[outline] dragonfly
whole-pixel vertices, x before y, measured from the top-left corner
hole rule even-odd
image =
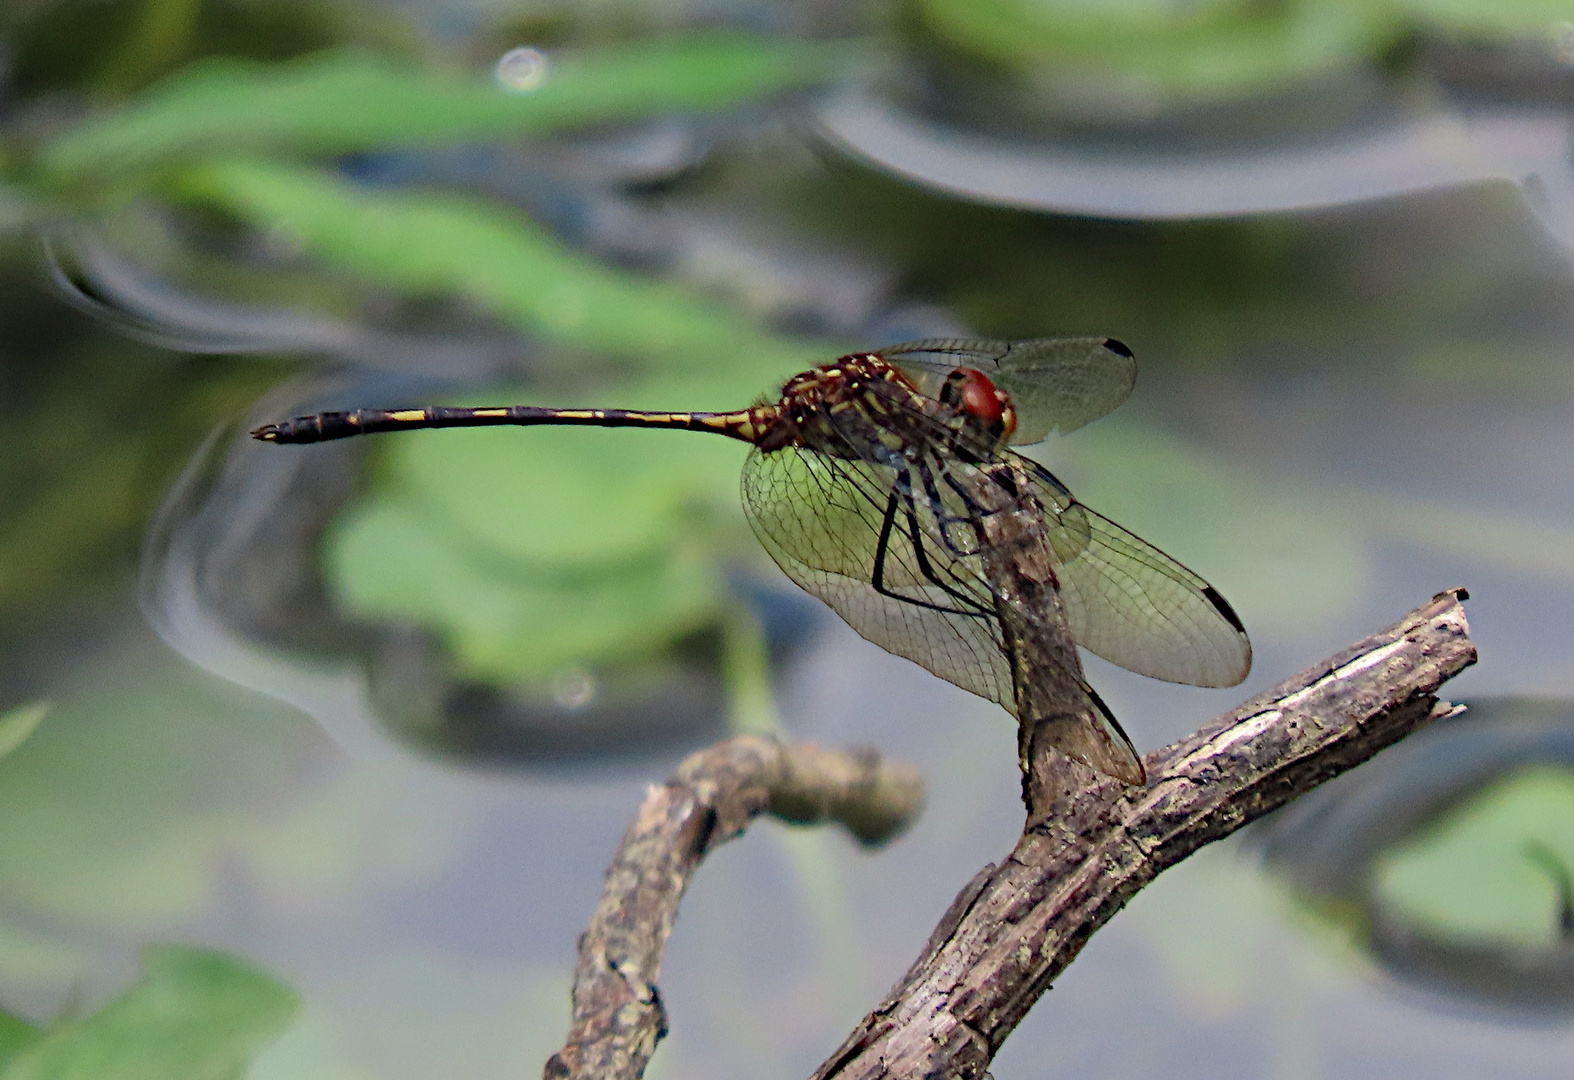
[[[1242,621],[1216,589],[1186,567],[1077,500],[1046,467],[1012,449],[1080,428],[1122,404],[1133,390],[1137,368],[1131,350],[1113,338],[1079,337],[1008,341],[926,339],[845,356],[787,379],[779,394],[731,412],[667,412],[527,406],[417,408],[319,413],[257,428],[253,437],[272,443],[312,443],[380,432],[489,425],[635,427],[710,432],[753,444],[742,473],[742,506],[759,541],[790,579],[827,604],[864,638],[979,696],[999,703],[1019,719],[1019,756],[1024,770],[1037,747],[1047,745],[1129,786],[1146,784],[1145,768],[1129,737],[1086,678],[1078,646],[1134,672],[1173,682],[1212,687],[1235,686],[1250,672],[1251,646]]]

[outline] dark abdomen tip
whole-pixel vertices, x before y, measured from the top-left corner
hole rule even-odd
[[[263,425],[251,433],[254,438],[262,441],[293,444],[307,444],[347,437],[359,434],[363,431],[357,413],[329,412],[291,419],[277,424]]]

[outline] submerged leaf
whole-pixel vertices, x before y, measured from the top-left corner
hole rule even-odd
[[[632,562],[586,574],[558,575],[519,562],[446,525],[445,519],[397,497],[383,497],[339,520],[329,538],[325,562],[331,586],[348,614],[365,619],[417,625],[439,633],[465,676],[511,684],[538,684],[566,666],[627,663],[647,657],[719,618],[726,595],[719,567],[697,544],[659,543]]]
[[[388,146],[428,145],[523,135],[668,112],[721,109],[769,93],[820,82],[846,67],[857,54],[848,44],[788,41],[734,33],[711,32],[656,40],[553,58],[548,76],[529,93],[512,92],[479,73],[444,73],[385,56],[350,50],[317,53],[287,65],[214,58],[195,64],[147,92],[132,104],[70,130],[43,149],[39,162],[44,173],[59,180],[101,182],[108,176],[126,174],[182,154],[237,147],[252,153],[268,147],[331,155]]]
[[[558,428],[441,433],[411,437],[391,446],[382,474],[386,486],[399,490],[453,534],[540,571],[594,573],[669,548],[684,538],[697,539],[719,515],[742,526],[737,507],[738,472],[747,447],[702,433]]]
[[[725,377],[752,371],[750,395],[760,384],[795,371],[815,346],[765,333],[744,316],[679,286],[647,280],[605,266],[568,248],[519,213],[473,198],[429,192],[400,193],[364,190],[316,169],[230,159],[210,163],[183,174],[177,189],[186,197],[222,206],[259,226],[298,239],[305,250],[372,283],[418,294],[458,296],[536,335],[615,356],[683,363],[694,369],[713,368]]]

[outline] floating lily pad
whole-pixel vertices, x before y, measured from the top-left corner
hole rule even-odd
[[[1401,0],[1399,7],[1428,27],[1453,37],[1485,43],[1497,43],[1525,39],[1541,39],[1551,48],[1574,32],[1574,9],[1564,0]]]
[[[1430,830],[1410,843],[1387,852],[1376,861],[1373,872],[1377,896],[1406,919],[1452,939],[1481,939],[1544,947],[1556,941],[1559,916],[1558,885],[1535,853],[1549,853],[1566,867],[1574,867],[1574,772],[1557,766],[1526,769],[1489,786],[1439,820]]]

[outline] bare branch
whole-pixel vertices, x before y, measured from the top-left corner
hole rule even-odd
[[[936,1077],[978,1080],[1010,1032],[1096,930],[1163,869],[1351,767],[1451,709],[1433,691],[1477,659],[1457,591],[1439,595],[1393,627],[1352,646],[1145,759],[1151,785],[1137,790],[1103,778],[1048,748],[1033,754],[1023,793],[1029,809],[1024,835],[1001,865],[987,865],[958,895],[907,975],[815,1075],[815,1080],[913,1080]],[[881,842],[913,820],[923,796],[916,771],[883,763],[870,751],[846,753],[741,736],[690,757],[667,784],[651,788],[608,873],[600,905],[580,945],[570,1037],[546,1065],[546,1079],[636,1080],[665,1032],[665,1015],[656,986],[663,949],[688,880],[711,848],[741,833],[754,816],[767,810],[795,823],[839,820],[864,842]]]
[[[613,1080],[640,1077],[667,1025],[657,986],[663,950],[688,881],[710,849],[741,834],[753,818],[764,811],[800,825],[838,820],[865,844],[876,844],[893,837],[917,817],[923,802],[923,784],[915,768],[884,763],[870,750],[839,751],[742,735],[690,756],[666,784],[650,788],[606,875],[601,901],[580,944],[573,990],[573,1018],[567,1044],[547,1061],[546,1080],[574,1077]]]
[[[1030,816],[1022,838],[1001,865],[987,867],[962,891],[909,972],[815,1075],[816,1080],[873,1080],[877,1078],[980,1078],[1010,1032],[1096,930],[1157,874],[1195,851],[1358,763],[1451,709],[1432,692],[1476,659],[1458,591],[1441,594],[1390,629],[1362,641],[1145,759],[1151,786],[1136,790],[1105,779],[1053,752],[1034,754],[1025,790]]]

